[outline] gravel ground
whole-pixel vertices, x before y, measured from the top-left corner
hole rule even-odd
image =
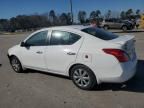
[[[10,35],[0,35],[0,54],[1,52],[0,58],[2,61],[2,67],[0,67],[0,108],[106,108],[104,107],[111,108],[144,108],[144,32],[138,32],[134,31],[134,32],[125,33],[114,31],[116,34],[123,35],[128,34],[137,36],[136,37],[136,49],[139,61],[138,62],[137,72],[135,77],[129,81],[123,84],[102,84],[96,89],[92,91],[84,91],[79,89],[73,84],[71,80],[62,76],[59,76],[41,72],[36,71],[28,70],[28,73],[21,73],[19,74],[14,72],[11,67],[8,60],[7,55],[7,49],[16,44],[17,44],[26,37],[29,33]]]

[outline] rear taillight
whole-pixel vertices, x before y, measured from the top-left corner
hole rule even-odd
[[[120,62],[126,62],[130,59],[129,58],[126,52],[122,50],[118,49],[103,49],[104,52],[111,55],[115,56],[118,60]]]

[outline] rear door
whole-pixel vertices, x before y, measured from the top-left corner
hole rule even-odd
[[[74,63],[76,59],[76,57],[82,43],[82,37],[76,34],[68,32],[63,31],[59,31],[55,30],[56,31],[52,31],[51,34],[50,44],[51,45],[47,46],[45,55],[47,67],[49,71],[51,71],[62,74],[65,74],[66,70],[70,64]]]

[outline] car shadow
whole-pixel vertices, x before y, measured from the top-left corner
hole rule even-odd
[[[98,90],[102,91],[103,89],[103,91],[108,90],[117,91],[121,91],[136,92],[144,92],[144,60],[138,60],[137,69],[136,75],[130,80],[124,83],[120,84],[102,84],[97,87],[96,86],[94,90]]]
[[[24,74],[35,73],[39,73],[45,75],[52,76],[60,78],[64,78],[69,80],[71,79],[67,76],[60,75],[52,73],[40,71],[29,69],[28,69],[23,72]]]
[[[137,71],[135,76],[130,80],[124,83],[120,84],[116,84],[106,83],[100,84],[100,85],[95,87],[93,90],[94,91],[104,91],[108,90],[117,91],[121,91],[136,92],[144,92],[144,60],[138,60],[137,67]],[[70,78],[62,75],[59,75],[45,72],[39,71],[29,69],[25,72],[24,72],[25,74],[34,73],[38,73],[42,74],[56,77],[60,78],[64,78],[65,79],[70,80]]]

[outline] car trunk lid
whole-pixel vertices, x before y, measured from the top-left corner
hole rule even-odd
[[[136,55],[135,50],[135,43],[136,39],[135,41],[135,36],[127,35],[123,35],[125,36],[119,36],[118,38],[111,40],[110,41],[114,43],[120,44],[122,49],[123,50],[128,54],[131,60],[135,59]]]

